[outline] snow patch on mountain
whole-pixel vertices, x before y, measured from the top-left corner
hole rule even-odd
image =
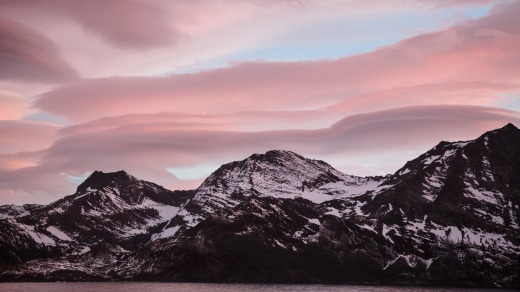
[[[491,204],[495,205],[499,205],[499,201],[503,201],[503,194],[484,189],[477,189],[473,186],[470,184],[465,182],[466,189],[465,196],[478,200],[484,201]]]
[[[434,155],[432,156],[427,158],[422,161],[422,162],[424,165],[428,165],[435,161],[441,157],[441,155]]]
[[[337,209],[336,208],[328,207],[328,209],[329,211],[324,214],[329,215],[330,215],[340,218],[342,217],[342,213]]]
[[[28,225],[18,222],[14,220],[9,221],[22,230],[32,238],[36,243],[46,245],[54,245],[56,244],[55,240],[40,232],[36,231],[34,226]]]
[[[157,210],[159,213],[160,218],[154,221],[164,221],[169,220],[177,215],[178,212],[180,208],[178,207],[173,206],[169,205],[165,205],[154,201],[148,198],[145,198],[140,205],[141,207],[150,208]]]
[[[173,227],[167,228],[162,231],[162,232],[158,234],[157,238],[164,238],[173,237],[177,232],[180,228],[182,226],[175,226]]]
[[[46,230],[59,239],[65,241],[72,241],[72,239],[66,234],[62,231],[58,229],[59,228],[52,226],[50,226],[46,228]]]

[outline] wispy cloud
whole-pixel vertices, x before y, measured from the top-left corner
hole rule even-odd
[[[369,53],[336,60],[305,62],[254,62],[242,63],[235,66],[192,74],[175,75],[166,77],[120,77],[85,80],[58,88],[42,95],[36,104],[43,110],[66,117],[74,121],[87,121],[101,116],[137,113],[152,113],[164,111],[195,113],[228,113],[240,111],[304,110],[328,106],[344,100],[344,104],[354,104],[354,100],[361,107],[378,106],[369,99],[355,97],[385,90],[389,92],[395,88],[416,88],[416,94],[421,95],[420,88],[429,88],[423,91],[427,97],[418,96],[413,98],[409,96],[378,98],[396,106],[415,104],[414,99],[423,99],[418,103],[461,104],[467,103],[485,105],[497,104],[500,97],[496,95],[508,90],[516,90],[520,65],[520,52],[515,49],[520,41],[518,29],[520,22],[516,16],[519,5],[509,5],[510,7],[495,9],[491,15],[476,21],[467,22],[438,32],[419,35]],[[430,89],[440,91],[440,95],[432,96]]]
[[[336,166],[346,165],[364,156],[369,162],[371,157],[387,157],[399,153],[401,159],[411,159],[414,155],[432,147],[441,140],[455,140],[475,138],[484,131],[499,127],[510,121],[520,126],[520,112],[492,108],[468,106],[446,106],[430,106],[408,107],[350,116],[329,127],[315,130],[287,130],[254,132],[210,130],[180,130],[166,124],[161,127],[142,127],[124,126],[113,128],[99,128],[88,133],[76,133],[61,137],[47,150],[37,166],[16,170],[24,176],[10,175],[0,179],[0,186],[16,184],[20,188],[27,188],[26,193],[36,190],[41,191],[47,186],[37,179],[33,182],[29,179],[34,176],[48,176],[52,174],[63,179],[63,174],[75,176],[97,169],[108,171],[124,169],[140,177],[153,180],[171,188],[196,187],[203,177],[198,180],[183,181],[176,178],[167,170],[173,168],[185,168],[195,165],[207,164],[218,165],[233,160],[242,159],[253,153],[263,152],[273,149],[287,149],[316,158],[323,159]],[[398,169],[405,161],[399,160],[390,164],[390,168]],[[75,185],[69,183],[61,192],[72,191]],[[341,170],[351,173],[360,170],[354,168]]]
[[[36,30],[18,22],[4,18],[0,18],[0,69],[0,80],[32,81],[41,82],[57,82],[68,81],[79,77],[73,68],[68,65],[61,57],[60,53],[55,44]]]

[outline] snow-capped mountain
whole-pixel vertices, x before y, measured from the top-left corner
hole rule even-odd
[[[0,279],[9,280],[150,280],[353,283],[476,286],[520,287],[520,130],[509,124],[502,128],[488,132],[473,141],[440,143],[429,151],[407,163],[394,174],[383,177],[357,177],[344,174],[324,162],[305,158],[293,152],[277,150],[251,156],[244,160],[223,165],[193,191],[169,191],[152,183],[138,180],[124,172],[108,173],[94,172],[72,195],[46,206],[0,206],[0,254],[1,258]]]
[[[274,150],[261,154],[255,154],[242,161],[237,161],[223,165],[207,178],[195,192],[194,198],[179,212],[177,217],[168,224],[164,231],[158,238],[163,238],[173,236],[179,228],[191,228],[212,214],[235,207],[247,200],[252,196],[271,197],[279,199],[305,199],[317,204],[334,199],[353,197],[364,193],[369,190],[378,189],[379,184],[383,181],[383,177],[369,177],[365,178],[352,176],[341,173],[323,161],[308,159],[289,151]]]
[[[96,170],[85,182],[78,186],[76,193],[45,206],[23,206],[24,212],[8,212],[12,215],[6,219],[0,221],[0,229],[2,233],[0,240],[0,255],[3,263],[17,263],[41,257],[41,255],[52,256],[73,255],[86,253],[94,246],[99,243],[113,243],[119,245],[124,249],[134,249],[142,245],[148,240],[147,235],[151,230],[157,229],[175,215],[179,209],[193,194],[189,191],[182,191],[172,192],[152,183],[139,180],[123,171],[111,173],[104,173]],[[7,210],[21,210],[13,206],[3,207]]]

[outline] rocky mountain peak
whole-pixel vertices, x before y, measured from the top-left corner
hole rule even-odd
[[[303,157],[291,151],[283,150],[270,150],[263,154],[255,154],[251,155],[248,159],[260,161],[272,162],[276,162],[276,161],[281,159],[285,160],[304,159]]]
[[[511,123],[507,123],[504,127],[489,131],[474,140],[452,142],[444,141],[439,142],[436,146],[415,159],[408,162],[401,169],[397,171],[393,177],[409,173],[414,169],[424,169],[439,166],[439,163],[458,158],[465,160],[469,159],[478,160],[482,160],[483,155],[486,156],[490,153],[490,148],[492,148],[494,157],[500,156],[507,160],[516,158],[518,155],[518,147],[520,147],[520,129]]]
[[[334,168],[324,161],[311,159],[302,156],[291,151],[285,150],[270,150],[263,154],[254,154],[249,157],[240,163],[250,164],[261,165],[272,167],[278,167],[282,171],[292,171],[304,168],[318,168],[323,171],[330,171],[340,173],[334,169]]]
[[[520,184],[518,177],[520,170],[520,130],[512,124],[485,133],[475,140],[452,142],[441,142],[433,148],[415,159],[408,162],[385,183],[393,186],[378,195],[376,199],[370,203],[372,214],[386,204],[391,205],[395,213],[403,213],[410,219],[422,220],[425,216],[441,225],[452,224],[475,228],[488,229],[490,233],[498,226],[510,228],[518,228],[514,213],[516,198]]]
[[[492,147],[495,148],[501,148],[506,145],[518,145],[520,142],[520,130],[514,125],[510,123],[505,126],[501,128],[486,132],[474,141],[477,141],[484,145],[488,149],[489,144],[493,144]]]
[[[136,178],[132,176],[123,170],[115,172],[107,172],[107,173],[100,171],[95,170],[82,184],[80,184],[77,189],[77,192],[81,192],[87,190],[88,188],[93,189],[101,189],[108,186],[114,186],[117,184],[121,185],[125,184],[125,185],[131,182],[136,180]]]
[[[261,165],[280,168],[280,170],[287,171],[292,171],[294,168],[301,167],[305,165],[319,165],[320,167],[331,168],[333,167],[322,161],[310,159],[304,157],[291,151],[285,150],[271,150],[261,154],[254,154],[239,163],[246,165],[257,166]]]
[[[514,124],[510,123],[509,123],[504,126],[504,127],[489,131],[483,134],[482,136],[497,135],[516,135],[520,133],[520,129],[517,128]]]
[[[313,186],[327,182],[343,180],[348,176],[338,171],[325,162],[306,158],[290,151],[278,150],[272,150],[262,154],[254,154],[243,160],[230,163],[224,165],[217,170],[201,185],[200,189],[211,189],[211,192],[217,191],[225,193],[241,192],[253,189],[261,193],[268,194],[278,193],[279,191],[288,192],[301,192],[304,186]]]

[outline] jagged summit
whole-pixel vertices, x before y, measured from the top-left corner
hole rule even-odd
[[[485,133],[475,140],[485,144],[486,148],[490,143],[499,143],[493,146],[497,147],[503,147],[499,145],[502,145],[512,143],[520,143],[520,130],[516,126],[509,122],[507,125],[501,128],[489,131]]]
[[[241,161],[236,161],[226,164],[221,167],[222,169],[226,169],[230,167],[234,167],[238,165],[251,165],[271,164],[274,166],[290,168],[306,167],[310,167],[312,165],[316,167],[325,168],[339,172],[334,169],[329,164],[325,162],[320,160],[310,159],[302,156],[294,152],[286,150],[271,150],[261,154],[253,154],[247,158]]]
[[[503,128],[512,129],[520,130],[517,128],[519,127],[517,127],[513,124],[511,123],[506,124]]]
[[[112,195],[128,203],[135,204],[141,204],[148,199],[165,204],[171,204],[177,206],[181,201],[185,201],[187,198],[192,196],[193,191],[170,191],[161,186],[154,183],[138,179],[124,171],[120,170],[115,172],[94,171],[83,183],[78,186],[76,193],[65,198],[77,199],[82,197],[84,200],[93,199],[98,196]]]
[[[117,171],[113,172],[105,172],[97,170],[96,170],[89,176],[85,182],[86,182],[90,180],[126,180],[134,179],[136,178],[129,174],[126,171],[122,170]]]
[[[122,170],[114,172],[106,172],[96,170],[82,183],[78,186],[77,191],[78,192],[84,191],[88,189],[88,188],[93,189],[101,189],[107,186],[113,186],[117,183],[118,184],[123,184],[132,181],[136,180],[136,178],[126,172]]]
[[[271,150],[259,155],[258,153],[253,154],[249,157],[246,159],[259,160],[263,160],[267,161],[279,159],[305,159],[304,157],[298,154],[291,151],[285,150]]]
[[[511,123],[509,123],[503,127],[486,132],[474,140],[458,141],[452,142],[446,141],[442,141],[428,151],[416,158],[408,162],[393,175],[407,174],[411,168],[417,167],[417,164],[423,164],[423,168],[434,165],[447,159],[453,159],[460,156],[466,159],[468,154],[478,156],[473,158],[476,160],[484,154],[488,153],[491,142],[494,152],[499,153],[505,151],[502,156],[507,155],[511,155],[516,156],[518,152],[516,146],[520,144],[520,129]]]
[[[485,136],[491,133],[496,134],[508,134],[506,133],[518,134],[520,131],[514,124],[510,123],[507,124],[501,128],[495,129],[487,132],[482,135],[483,136]]]
[[[304,157],[292,151],[286,150],[271,150],[261,154],[254,154],[249,157],[243,161],[252,160],[256,162],[260,162],[271,163],[278,166],[283,167],[287,167],[291,168],[293,162],[298,163],[296,164],[307,163],[317,165],[327,168],[334,169],[329,164],[321,160],[317,160]]]
[[[199,190],[205,189],[209,192],[219,192],[229,194],[236,192],[246,192],[251,191],[267,195],[285,195],[305,192],[305,188],[317,187],[326,183],[352,179],[352,177],[342,173],[323,161],[309,159],[290,151],[280,150],[272,150],[262,154],[254,154],[247,158],[241,161],[236,161],[223,165],[204,181]]]

